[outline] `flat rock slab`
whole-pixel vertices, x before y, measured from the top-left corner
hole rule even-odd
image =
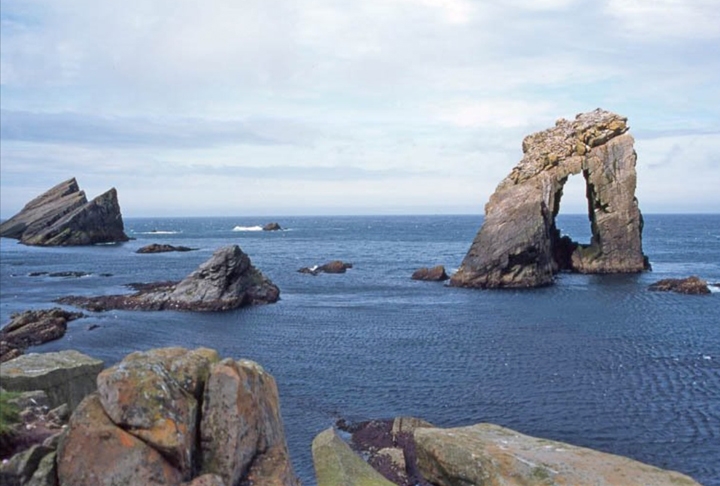
[[[51,408],[57,407],[65,403],[73,410],[84,397],[96,390],[96,380],[97,376],[103,368],[103,362],[74,350],[65,351],[48,353],[32,353],[20,356],[3,364],[0,368],[0,378],[3,388],[10,391],[26,391],[41,390],[46,392],[49,398]]]
[[[700,485],[691,478],[677,472],[665,470],[624,457],[605,453],[560,442],[532,437],[492,424],[479,424],[471,426],[451,429],[417,428],[414,433],[419,467],[427,480],[439,486],[471,485],[538,486],[570,485],[577,486],[610,486],[614,485],[633,486],[661,486]]]
[[[691,276],[683,279],[675,279],[671,278],[667,279],[663,279],[649,286],[649,290],[656,291],[667,291],[690,295],[706,295],[711,293],[707,282],[704,280],[696,276]]]

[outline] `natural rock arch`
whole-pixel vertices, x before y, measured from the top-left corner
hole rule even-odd
[[[628,132],[627,119],[611,112],[599,109],[578,115],[574,121],[558,120],[555,127],[527,136],[523,141],[523,159],[498,186],[485,208],[485,220],[462,264],[449,283],[454,286],[487,288],[510,287],[534,287],[552,284],[556,273],[562,270],[584,273],[616,273],[639,272],[648,268],[647,260],[642,251],[642,218],[635,195],[636,181],[634,140]],[[589,244],[583,245],[561,236],[555,222],[560,206],[563,188],[569,177],[580,173],[584,175],[592,236]]]

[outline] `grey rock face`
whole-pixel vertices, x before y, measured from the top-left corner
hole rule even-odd
[[[64,351],[40,354],[36,353],[27,354],[6,362],[0,368],[0,378],[3,388],[12,391],[28,391],[41,390],[47,393],[52,408],[57,407],[65,403],[73,410],[84,397],[96,389],[96,378],[103,367],[103,362],[73,350]]]
[[[84,192],[80,190],[74,178],[57,185],[31,201],[18,213],[0,226],[0,236],[18,239],[24,244],[43,246],[74,246],[127,241],[116,192],[114,188],[88,202]]]
[[[279,299],[280,290],[273,283],[251,264],[249,257],[235,244],[217,250],[211,258],[178,283],[170,282],[142,285],[140,291],[131,295],[114,295],[95,297],[67,297],[57,300],[61,303],[75,305],[95,311],[114,309],[143,310],[225,311],[249,305],[273,303]]]
[[[635,195],[636,181],[634,140],[627,132],[626,118],[598,109],[588,113],[578,115],[574,121],[558,120],[555,127],[526,137],[523,142],[523,159],[499,185],[485,208],[485,220],[460,267],[450,281],[453,286],[488,288],[509,287],[534,287],[553,284],[555,273],[562,270],[583,273],[617,273],[640,272],[648,268],[647,260],[643,254],[641,238],[643,222]],[[563,187],[569,176],[582,173],[586,181],[589,217],[592,236],[590,245],[582,245],[561,236],[554,222],[560,208]]]

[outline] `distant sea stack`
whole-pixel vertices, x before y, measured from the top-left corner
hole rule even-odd
[[[0,226],[0,236],[17,239],[23,244],[39,246],[76,246],[129,241],[125,231],[117,196],[117,190],[113,188],[88,202],[84,191],[80,191],[77,180],[73,178],[59,184],[27,203],[21,211]]]
[[[462,264],[450,281],[453,286],[481,288],[516,288],[546,286],[553,283],[555,274],[560,271],[584,273],[623,273],[640,272],[650,267],[642,249],[642,235],[643,221],[635,195],[636,183],[636,154],[633,147],[634,140],[628,132],[627,119],[611,112],[597,109],[591,112],[577,115],[574,121],[559,119],[553,128],[527,136],[522,143],[524,157],[498,186],[485,208],[485,220]],[[585,179],[589,218],[592,235],[590,244],[584,245],[560,235],[555,219],[559,211],[563,189],[568,177],[582,172]]]

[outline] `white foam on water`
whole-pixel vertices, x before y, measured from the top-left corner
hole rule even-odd
[[[245,231],[263,231],[263,228],[260,226],[235,226],[232,231],[240,232]]]
[[[713,293],[720,293],[720,286],[714,285],[708,285],[708,287],[712,294]]]

